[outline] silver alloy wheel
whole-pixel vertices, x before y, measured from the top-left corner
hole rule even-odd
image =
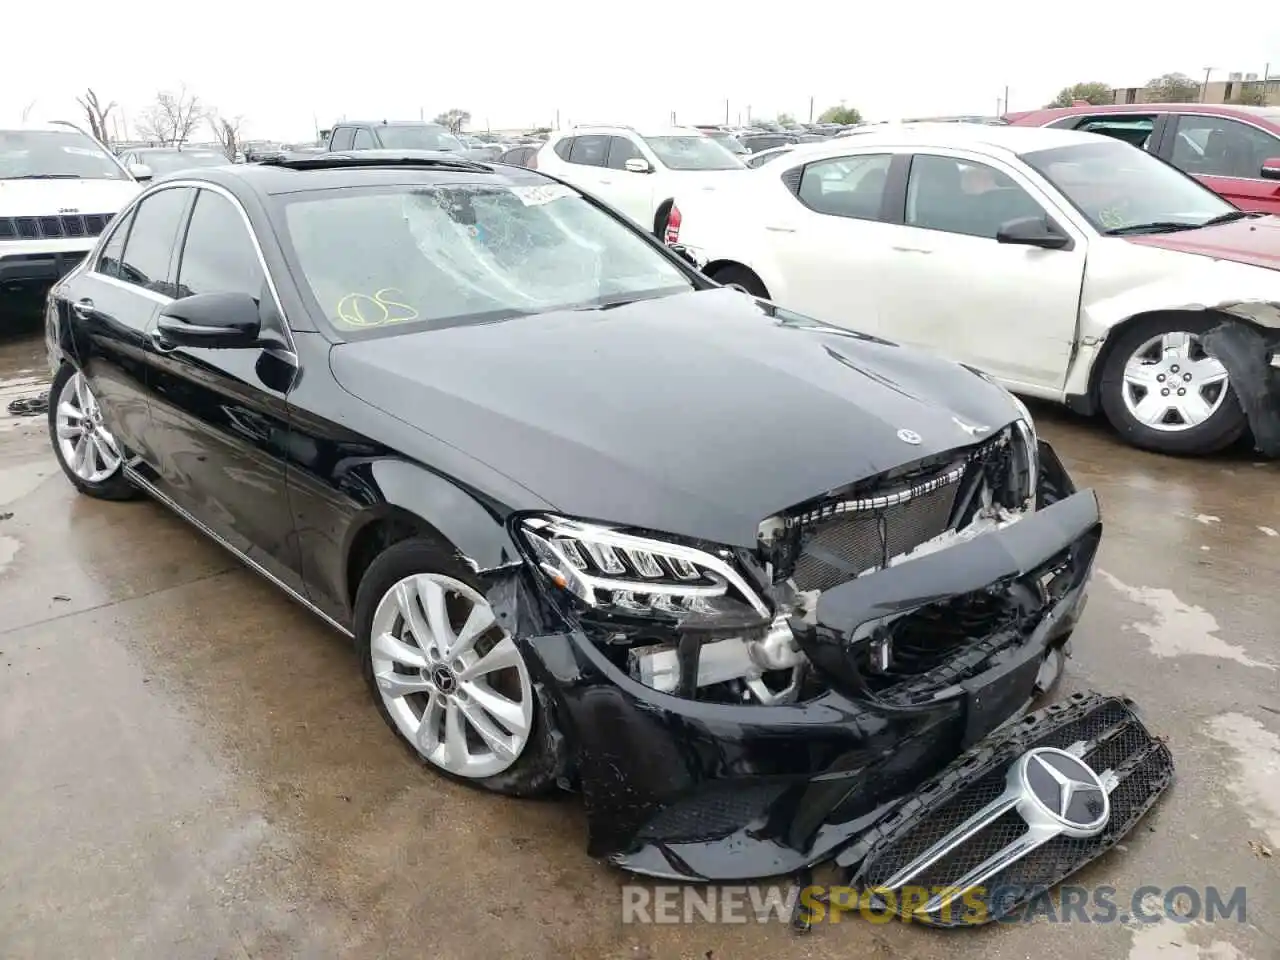
[[[374,612],[370,639],[372,670],[386,710],[402,734],[427,761],[456,776],[481,779],[493,776],[509,768],[522,754],[532,732],[534,696],[528,670],[511,637],[497,625],[494,612],[483,596],[466,584],[443,575],[423,573],[404,578],[387,591]]]
[[[1174,331],[1151,337],[1131,354],[1124,368],[1122,390],[1125,407],[1134,418],[1148,428],[1164,432],[1184,431],[1205,423],[1222,405],[1228,390],[1228,373],[1220,362],[1206,353],[1197,335],[1182,331]]]
[[[66,380],[59,394],[55,411],[55,422],[59,452],[67,467],[81,480],[90,484],[99,484],[111,478],[121,466],[122,458],[118,443],[104,425],[99,405],[83,375],[77,371]]]

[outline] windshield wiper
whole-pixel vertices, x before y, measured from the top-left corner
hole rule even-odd
[[[1233,210],[1215,217],[1203,222],[1200,226],[1209,226],[1228,223],[1237,221],[1241,219],[1258,217],[1264,215],[1258,212],[1254,212],[1238,210]]]
[[[0,179],[11,180],[52,179],[81,179],[80,175],[70,174],[28,174],[14,176],[0,177]]]
[[[1104,234],[1112,236],[1120,236],[1134,234],[1148,234],[1173,232],[1200,228],[1201,224],[1166,221],[1154,221],[1136,224],[1106,230]]]

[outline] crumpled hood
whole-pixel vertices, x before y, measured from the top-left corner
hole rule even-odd
[[[818,323],[728,290],[710,290],[596,310],[556,312],[486,324],[471,324],[337,345],[330,354],[334,377],[350,393],[498,470],[566,514],[666,531],[747,547],[754,547],[758,523],[770,514],[857,480],[940,451],[978,442],[966,424],[1000,428],[1018,415],[1003,390],[955,364]],[[900,430],[920,435],[918,445],[900,439]]]
[[[1124,238],[1134,243],[1195,255],[1236,262],[1280,271],[1280,217],[1268,215],[1208,227],[1163,234],[1141,235]]]
[[[83,215],[116,213],[141,190],[141,185],[131,180],[80,179],[24,180],[0,180],[0,217],[55,216],[61,211],[72,211]]]

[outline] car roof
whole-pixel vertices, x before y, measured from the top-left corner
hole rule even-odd
[[[1193,102],[1176,102],[1172,103],[1148,103],[1084,105],[1057,108],[1053,107],[1035,110],[1006,113],[1004,117],[1012,123],[1017,123],[1031,119],[1041,122],[1048,122],[1057,117],[1085,114],[1182,113],[1232,117],[1243,117],[1261,121],[1280,128],[1280,109],[1273,107],[1262,107],[1234,104],[1217,104]]]
[[[1098,134],[1051,128],[947,122],[912,122],[897,124],[888,124],[855,136],[796,145],[792,153],[799,156],[839,155],[842,151],[877,146],[940,147],[968,148],[986,152],[1006,152],[1014,154],[1099,141]]]
[[[506,185],[546,183],[551,179],[526,168],[466,160],[449,154],[424,151],[395,151],[371,150],[358,153],[327,153],[287,159],[282,163],[251,163],[202,168],[171,174],[154,182],[192,181],[208,182],[236,193],[247,191],[261,195],[278,195],[309,191],[403,184],[420,184],[424,185],[465,183]],[[439,166],[432,166],[432,160],[441,162]]]
[[[622,124],[597,123],[599,124],[580,124],[555,132],[556,139],[580,135],[618,134],[633,133],[642,137],[685,136],[706,136],[706,131],[693,127],[663,125],[659,126],[646,126],[638,127]]]

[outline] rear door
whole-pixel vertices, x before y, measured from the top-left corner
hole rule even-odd
[[[603,185],[605,165],[608,153],[610,137],[603,135],[580,135],[572,139],[566,156],[567,160],[563,176],[566,180],[586,191],[598,195],[611,204],[614,202],[610,191]]]
[[[293,383],[297,361],[291,350],[274,347],[227,349],[162,346],[153,358],[151,406],[159,456],[157,486],[176,503],[237,550],[292,589],[301,590],[301,569],[287,496],[284,464],[288,438],[287,394]],[[265,337],[284,345],[292,342],[276,306],[247,218],[229,193],[202,186],[195,201],[185,234],[177,271],[177,298],[214,293],[244,293],[258,300]]]
[[[1261,169],[1266,160],[1280,156],[1280,137],[1260,127],[1236,118],[1185,113],[1172,115],[1169,130],[1161,146],[1161,157],[1195,177],[1241,209],[1280,214],[1280,181],[1261,179]]]
[[[77,359],[100,404],[106,425],[115,438],[148,462],[155,459],[145,380],[151,345],[149,333],[159,308],[171,300],[178,232],[194,192],[189,188],[176,186],[156,189],[113,224],[99,255],[88,270],[72,278],[64,289],[65,303],[59,306],[70,314],[62,319],[76,330]]]
[[[886,222],[885,199],[893,153],[863,153],[819,160],[778,172],[788,192],[774,191],[777,208],[762,210],[765,240],[786,284],[784,304],[800,312],[865,333],[878,333],[881,301],[884,291],[879,277],[893,253],[892,244],[898,228]]]

